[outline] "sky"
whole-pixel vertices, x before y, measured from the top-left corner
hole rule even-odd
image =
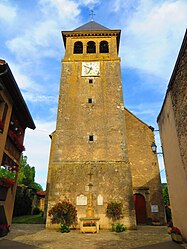
[[[6,60],[9,65],[36,125],[36,130],[27,129],[24,144],[27,150],[23,153],[28,157],[28,162],[31,166],[35,166],[36,174],[35,180],[45,189],[47,176],[50,147],[50,140],[49,135],[55,130],[61,67],[61,60],[64,55],[64,48],[61,31],[73,30],[90,21],[89,11],[93,8],[95,15],[93,20],[110,29],[121,29],[120,51],[123,91],[125,107],[143,121],[158,130],[156,119],[160,111],[166,91],[186,29],[187,19],[187,0],[70,0],[0,0],[0,58]],[[159,156],[159,160],[162,182],[166,182],[162,157]],[[159,132],[155,130],[155,137],[158,147],[158,151],[161,151],[159,140]]]

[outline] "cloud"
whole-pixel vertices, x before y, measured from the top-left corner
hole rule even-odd
[[[110,8],[111,6],[110,11],[115,12],[121,12],[123,9],[123,13],[125,10],[125,13],[133,10],[139,5],[139,0],[125,0],[127,1],[121,0],[114,0],[116,1],[111,1],[110,6],[109,4]],[[128,16],[124,17],[127,18],[127,17]]]
[[[62,26],[68,27],[72,27],[72,23],[74,23],[75,22],[77,17],[80,13],[79,5],[76,1],[64,0],[40,0],[39,3],[41,9],[40,9],[46,19],[51,19],[55,20],[60,23],[64,25]]]
[[[100,4],[101,1],[99,0],[80,0],[78,1],[79,5],[88,6],[91,8],[92,8],[96,5]]]
[[[6,44],[7,48],[16,56],[16,58],[19,62],[26,61],[26,62],[31,61],[38,63],[38,60],[43,59],[45,58],[43,57],[53,58],[57,57],[58,54],[60,54],[60,44],[61,40],[59,35],[59,31],[57,25],[54,21],[50,20],[38,23],[37,24],[37,25],[32,28],[25,33],[13,38],[13,39],[7,41]],[[33,56],[28,56],[31,55]]]
[[[154,1],[141,0],[134,14],[127,21],[123,30],[124,38],[124,43],[121,47],[121,56],[126,58],[123,61],[127,67],[136,68],[154,74],[168,80],[177,56],[180,45],[185,31],[187,20],[187,2],[182,0],[170,1],[166,1],[163,3],[157,3],[156,5]]]
[[[2,21],[7,23],[5,24],[12,24],[15,19],[17,15],[17,8],[15,7],[11,4],[10,4],[6,1],[1,1],[0,6],[0,22]]]
[[[152,102],[151,105],[149,102],[149,106],[147,103],[144,103],[136,105],[132,105],[128,107],[134,114],[138,116],[142,115],[146,115],[148,117],[153,116],[151,117],[156,117],[156,115],[158,112],[158,110],[156,109],[160,108],[160,103],[156,102]]]
[[[45,190],[45,188],[48,168],[49,156],[51,140],[50,141],[49,134],[51,134],[55,129],[56,122],[46,122],[42,120],[35,120],[36,128],[35,130],[27,129],[26,132],[25,140],[24,144],[26,149],[25,153],[27,156],[29,165],[34,166],[36,171],[36,176],[35,181],[41,184]]]
[[[47,104],[57,103],[57,98],[54,96],[46,95],[42,95],[39,93],[34,92],[36,93],[25,92],[27,93],[24,93],[24,96],[25,100],[29,101],[33,103],[49,103]]]
[[[28,73],[24,72],[24,65],[23,68],[20,66],[10,62],[11,63],[8,63],[10,67],[16,81],[20,89],[25,100],[25,101],[39,104],[43,103],[47,103],[48,105],[57,104],[57,96],[55,95],[49,94],[48,91],[45,94],[46,90],[41,84],[35,82],[32,77]],[[54,113],[54,111],[51,112]]]
[[[32,60],[36,63],[40,63],[37,61],[46,58],[57,58],[61,54],[62,46],[62,42],[60,32],[60,30],[67,30],[72,28],[78,20],[78,16],[80,12],[78,3],[72,1],[66,0],[40,0],[38,4],[38,12],[41,12],[40,18],[35,18],[35,15],[31,16],[31,20],[26,24],[28,25],[27,29],[22,30],[20,29],[18,34],[6,42],[7,48],[15,55],[16,59],[19,63],[23,61],[28,61]],[[26,15],[25,13],[25,18],[27,18]]]
[[[22,66],[13,62],[9,61],[8,63],[10,67],[16,81],[20,89],[25,90],[31,89],[37,91],[41,91],[42,89],[42,87],[35,82],[34,81],[29,75],[23,72],[24,70],[24,65]]]

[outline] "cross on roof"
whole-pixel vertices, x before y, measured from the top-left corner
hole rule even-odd
[[[90,183],[92,179],[91,179],[93,174],[90,170],[90,173],[88,174],[90,178],[89,181],[90,179]]]
[[[94,10],[90,10],[90,14],[89,14],[91,18],[91,21],[93,21],[95,14],[94,15]]]

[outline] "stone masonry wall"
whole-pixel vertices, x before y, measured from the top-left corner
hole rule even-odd
[[[144,123],[126,109],[124,110],[125,117],[126,123],[127,139],[129,160],[131,165],[132,179],[134,194],[138,193],[142,194],[145,198],[146,202],[147,215],[148,219],[159,219],[163,224],[165,220],[164,204],[162,193],[161,183],[158,164],[157,155],[153,153],[151,149],[151,145],[154,140],[154,134],[150,128]],[[157,214],[151,212],[151,205],[159,205],[159,213]]]
[[[174,113],[176,129],[177,133],[180,150],[181,157],[183,162],[183,166],[186,174],[186,179],[187,177],[187,48],[186,48],[180,60],[175,77],[174,81],[170,89],[172,102],[173,109]]]
[[[125,226],[133,228],[135,227],[135,217],[134,204],[132,196],[130,165],[126,163],[120,162],[101,162],[69,162],[57,163],[52,165],[52,170],[51,174],[48,199],[48,210],[57,202],[66,198],[70,200],[76,207],[78,211],[78,218],[86,216],[86,210],[87,206],[83,205],[76,205],[78,196],[83,195],[84,197],[88,197],[89,174],[91,171],[93,175],[91,180],[93,184],[93,206],[95,213],[95,217],[100,217],[100,229],[104,228],[107,229],[111,228],[110,221],[106,216],[106,207],[108,202],[112,200],[119,200],[123,202],[124,206],[124,219],[120,222],[124,222]],[[103,199],[103,205],[98,205],[97,200],[99,194]],[[47,217],[47,227],[51,227],[50,221],[50,217]]]

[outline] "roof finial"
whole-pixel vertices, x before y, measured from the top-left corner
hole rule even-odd
[[[89,14],[91,18],[91,21],[95,20],[93,19],[95,15],[94,12],[94,10],[92,8],[90,11],[90,14]]]

